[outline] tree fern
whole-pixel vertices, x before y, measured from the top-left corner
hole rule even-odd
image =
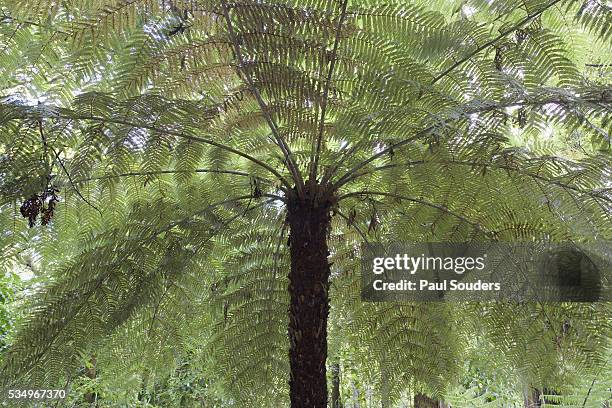
[[[42,279],[2,361],[2,388],[48,388],[80,383],[76,371],[95,354],[100,371],[134,374],[149,389],[189,354],[189,361],[219,370],[213,384],[231,397],[218,403],[263,406],[326,407],[326,357],[340,358],[346,347],[375,362],[367,375],[377,389],[384,389],[385,401],[399,401],[407,393],[467,401],[472,396],[484,405],[488,396],[455,380],[466,372],[460,356],[475,346],[469,328],[475,326],[489,345],[503,354],[513,386],[560,390],[558,399],[570,400],[587,378],[600,378],[609,360],[609,306],[564,304],[363,304],[359,298],[359,247],[364,242],[564,241],[587,242],[611,239],[610,141],[612,90],[606,75],[594,75],[586,63],[610,67],[609,9],[598,2],[558,0],[438,2],[321,1],[21,1],[2,4],[0,79],[0,245],[4,256],[0,268],[11,269],[20,250],[39,255]],[[562,158],[554,142],[569,138],[581,141]],[[17,212],[28,199],[31,229]],[[591,44],[603,47],[594,62]],[[61,199],[50,212],[52,191]],[[328,313],[337,325],[330,328],[328,352]],[[45,215],[50,225],[39,225]]]

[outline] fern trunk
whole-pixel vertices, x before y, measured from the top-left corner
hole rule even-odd
[[[327,356],[327,322],[329,310],[328,285],[330,270],[327,239],[330,226],[329,206],[323,205],[316,206],[312,200],[302,200],[296,199],[290,201],[288,208],[288,220],[290,228],[290,245],[291,265],[289,277],[290,306],[289,310],[290,370],[290,399],[292,408],[327,408],[326,360]]]

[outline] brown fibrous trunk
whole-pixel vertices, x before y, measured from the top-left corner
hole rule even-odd
[[[290,299],[288,332],[290,343],[289,355],[290,359],[290,399],[292,408],[327,408],[326,360],[327,356],[327,322],[329,311],[329,299],[328,294],[330,267],[328,260],[328,250],[327,241],[330,225],[329,205],[324,203],[317,205],[310,199],[296,199],[289,199],[287,220],[290,228],[290,236],[289,240],[291,260],[291,266],[289,276],[289,287]]]

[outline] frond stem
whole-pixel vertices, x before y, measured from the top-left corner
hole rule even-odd
[[[310,182],[314,184],[316,180],[318,165],[323,137],[326,112],[330,86],[336,62],[337,51],[339,46],[341,31],[346,15],[348,0],[344,0],[341,7],[341,13],[339,17],[338,24],[336,31],[327,78],[321,101],[321,116],[318,129],[315,151],[311,162],[310,177]]]
[[[169,135],[199,142],[214,146],[244,158],[265,169],[274,175],[289,190],[293,187],[279,172],[269,165],[244,152],[218,142],[208,139],[200,137],[188,135],[184,133],[165,129],[161,129],[154,126],[141,123],[134,123],[127,120],[82,115],[70,116],[58,114],[54,114],[54,117],[62,119],[85,120],[90,120],[102,123],[110,123],[128,126],[164,133]]]
[[[60,166],[67,177],[71,186],[78,196],[88,205],[93,208],[102,216],[101,210],[84,197],[76,186],[76,185],[67,169],[64,164],[58,153],[53,147],[49,146],[50,149],[53,153]]]
[[[337,211],[337,214],[346,221],[348,226],[353,227],[358,233],[366,244],[369,244],[369,240],[367,238],[366,234],[353,222],[351,222],[349,218],[340,211]]]
[[[339,179],[331,186],[330,190],[334,191],[343,186],[352,175],[356,173],[356,171],[362,168],[371,162],[382,156],[386,154],[390,151],[397,148],[409,143],[419,138],[433,130],[436,126],[430,126],[418,132],[413,136],[396,143],[382,150],[376,154],[365,160],[359,163],[350,170]]]
[[[471,225],[479,231],[488,236],[494,236],[494,233],[484,230],[482,226],[476,222],[472,221],[465,217],[449,209],[445,206],[429,202],[425,200],[417,198],[388,192],[364,190],[365,191],[360,191],[352,192],[342,195],[338,198],[338,202],[351,197],[376,196],[381,196],[393,198],[400,200],[404,200],[416,203],[437,209],[458,219]]]
[[[505,37],[509,34],[519,29],[523,26],[539,16],[546,11],[561,1],[562,0],[554,0],[538,11],[528,15],[510,28],[501,32],[498,36],[478,47],[472,52],[460,59],[448,68],[440,73],[432,80],[431,84],[434,84],[477,54]]]
[[[168,174],[178,174],[201,173],[223,174],[227,174],[245,177],[253,177],[260,181],[268,183],[272,183],[272,181],[268,179],[252,175],[246,172],[231,170],[207,169],[184,170],[170,170],[148,171],[136,171],[117,174],[107,175],[74,180],[76,184],[89,181],[100,180],[134,176],[146,176]]]
[[[393,150],[403,146],[413,141],[434,130],[437,126],[456,120],[456,116],[441,120],[437,125],[432,125],[419,131],[413,136],[390,145],[367,159],[359,163],[352,168],[330,187],[330,191],[334,191],[346,183],[347,179],[357,172],[357,171],[378,158],[383,156]],[[574,101],[567,99],[563,99],[558,95],[537,100],[530,100],[508,101],[497,103],[490,103],[475,109],[468,110],[459,113],[463,117],[478,113],[482,113],[507,108],[521,106],[541,106],[552,103],[567,106]],[[601,102],[608,103],[609,101],[604,96],[600,98],[589,98],[579,99],[580,102],[592,103],[602,107]]]
[[[591,191],[586,191],[574,186],[555,180],[549,179],[538,174],[522,170],[518,168],[509,165],[486,163],[488,162],[478,162],[454,160],[434,160],[430,161],[422,160],[417,161],[410,161],[400,164],[392,164],[383,166],[375,167],[370,170],[364,171],[360,173],[354,174],[346,180],[344,184],[356,180],[365,175],[377,172],[405,166],[408,167],[419,165],[431,164],[460,165],[474,167],[499,169],[514,172],[521,175],[542,181],[546,183],[555,185],[565,189],[576,191],[581,194],[585,194],[608,201],[612,201],[611,199]]]
[[[101,215],[103,214],[100,209],[94,205],[82,195],[80,191],[76,186],[70,174],[66,168],[61,158],[58,153],[53,147],[48,144],[43,130],[42,119],[38,121],[38,127],[40,135],[44,145],[45,155],[45,162],[47,169],[47,180],[50,180],[50,169],[48,164],[46,161],[47,150],[51,150],[55,157],[59,165],[67,177],[71,186],[78,196],[87,204],[93,208]],[[48,188],[48,185],[45,187]],[[43,193],[46,194],[46,191]]]
[[[280,133],[277,126],[269,112],[268,107],[259,91],[248,74],[243,70],[244,60],[231,19],[226,1],[222,1],[223,14],[227,23],[228,33],[236,55],[239,64],[237,68],[239,76],[243,78],[256,99],[259,105],[263,115],[275,139],[276,143],[279,147],[284,155],[287,167],[293,177],[296,184],[296,189],[299,197],[304,199],[304,182],[301,174],[293,158],[290,148]],[[288,186],[289,190],[292,187]]]

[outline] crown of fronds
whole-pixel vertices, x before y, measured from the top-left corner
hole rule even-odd
[[[552,385],[569,373],[600,371],[609,355],[609,330],[593,323],[609,320],[609,307],[598,305],[364,305],[358,301],[359,244],[366,240],[392,239],[409,241],[522,240],[584,241],[611,238],[610,143],[612,88],[609,84],[612,14],[603,2],[558,0],[430,2],[330,1],[17,1],[3,4],[0,19],[0,93],[0,244],[3,268],[11,268],[22,252],[31,252],[46,279],[38,288],[3,360],[3,385],[31,383],[47,387],[69,383],[79,367],[96,349],[101,370],[140,373],[144,355],[161,369],[187,349],[198,351],[202,364],[217,368],[216,381],[246,406],[278,404],[287,381],[287,268],[285,201],[295,186],[298,194],[315,179],[337,197],[330,243],[333,264],[332,319],[341,323],[331,334],[350,341],[384,368],[390,395],[397,399],[406,383],[432,394],[443,393],[462,369],[458,356],[472,346],[466,326],[477,323],[526,383]]]

